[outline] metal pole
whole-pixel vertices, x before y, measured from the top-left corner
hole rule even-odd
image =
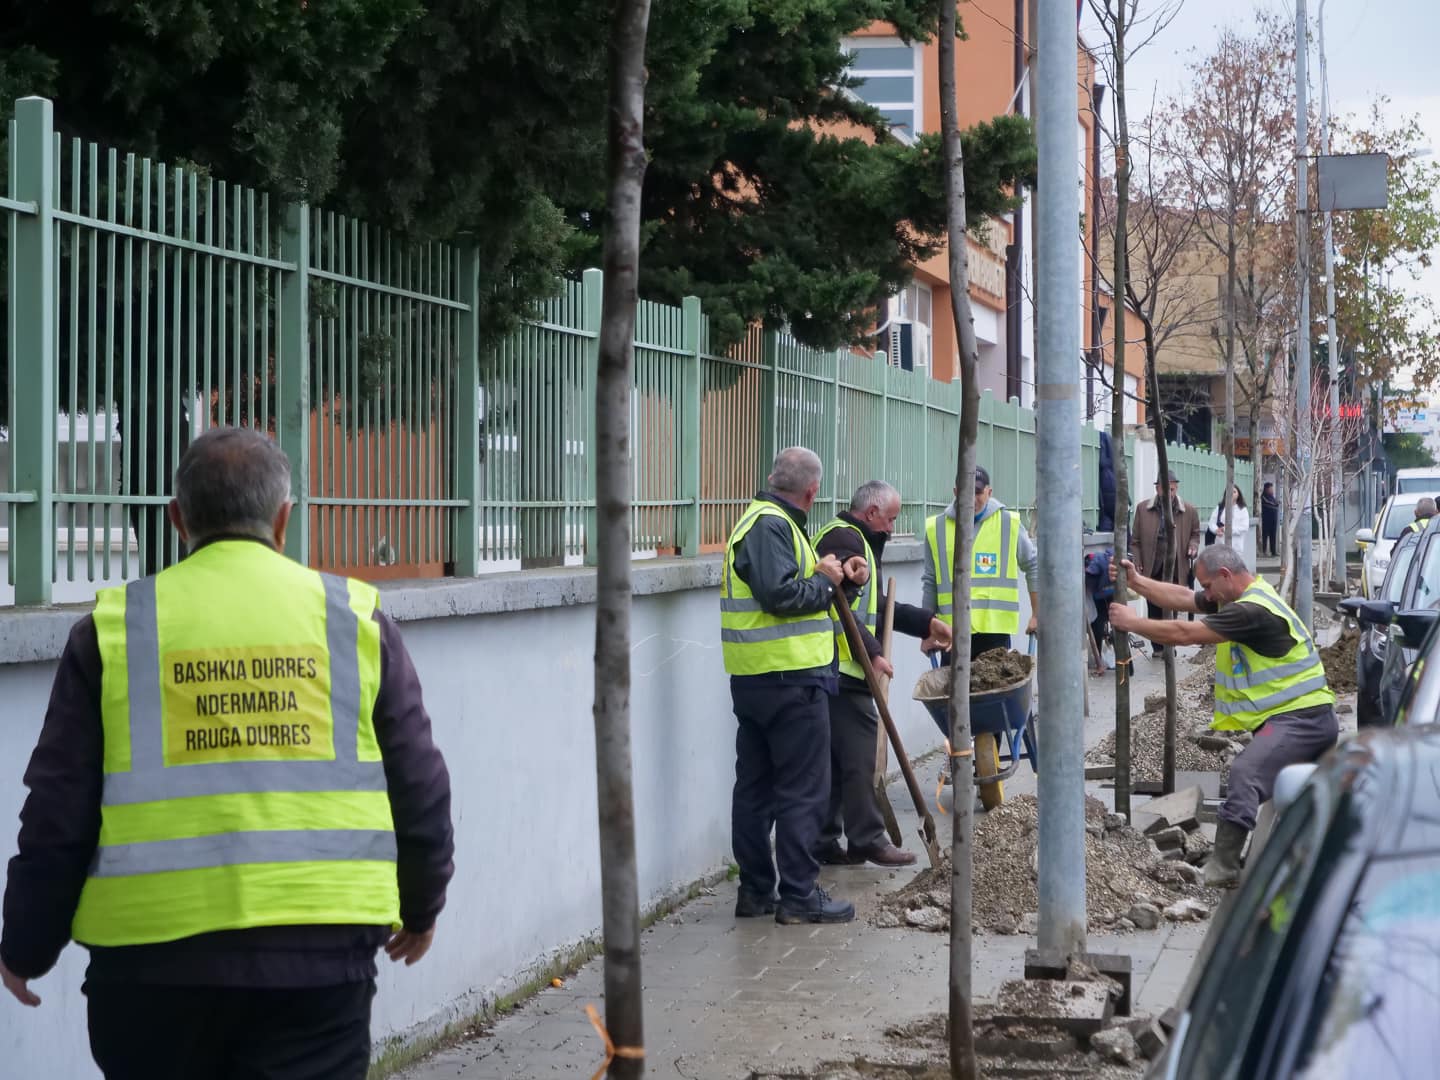
[[[1299,304],[1296,355],[1296,392],[1297,438],[1300,466],[1300,493],[1296,532],[1296,613],[1307,628],[1313,625],[1313,571],[1312,512],[1309,494],[1313,466],[1311,442],[1311,402],[1309,262],[1308,149],[1307,25],[1306,0],[1296,0],[1296,189],[1297,265]]]
[[[1037,309],[1037,418],[1038,440],[1037,498],[1040,545],[1039,590],[1046,606],[1039,628],[1039,690],[1046,740],[1039,776],[1039,946],[1071,953],[1084,950],[1086,938],[1082,658],[1080,592],[1074,587],[1077,552],[1082,551],[1079,378],[1076,359],[1080,354],[1081,246],[1074,230],[1081,211],[1078,185],[1074,181],[1079,154],[1076,102],[1078,59],[1074,18],[1064,3],[1039,4],[1036,118],[1040,181],[1036,195],[1037,277],[1043,305]]]
[[[1345,551],[1341,531],[1341,516],[1344,507],[1341,428],[1339,422],[1339,359],[1336,335],[1333,232],[1331,212],[1327,209],[1324,215],[1324,253],[1326,285],[1327,346],[1329,379],[1329,396],[1332,500],[1334,505],[1332,527],[1334,542],[1334,580],[1343,594],[1346,582]],[[1328,72],[1324,32],[1324,10],[1326,0],[1321,0],[1319,8],[1319,38],[1322,100],[1321,107],[1322,141],[1321,154],[1330,154],[1330,128]]]

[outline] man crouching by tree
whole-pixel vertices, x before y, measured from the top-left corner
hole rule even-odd
[[[1314,762],[1336,743],[1338,732],[1333,693],[1328,686],[1323,665],[1310,633],[1295,613],[1266,581],[1251,574],[1240,552],[1226,546],[1205,548],[1194,564],[1198,590],[1141,576],[1130,561],[1124,562],[1130,588],[1151,604],[1176,612],[1198,612],[1205,617],[1195,622],[1143,619],[1126,604],[1111,604],[1110,621],[1117,630],[1140,634],[1162,645],[1209,644],[1217,645],[1213,730],[1254,732],[1253,741],[1232,761],[1227,797],[1220,809],[1214,850],[1204,872],[1207,886],[1231,887],[1238,883],[1241,853],[1248,833],[1254,829],[1260,804],[1271,798],[1278,773],[1287,765]]]

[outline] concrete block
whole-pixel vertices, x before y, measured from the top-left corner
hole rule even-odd
[[[1156,1020],[1149,1020],[1138,1030],[1133,1033],[1138,1050],[1146,1059],[1153,1060],[1159,1056],[1168,1041],[1168,1036],[1166,1032]]]
[[[1165,828],[1156,829],[1148,834],[1150,839],[1162,850],[1171,849],[1183,849],[1185,841],[1186,831],[1181,827],[1173,825]]]
[[[1114,1006],[1107,986],[1097,982],[1066,982],[1050,980],[1012,980],[1002,985],[998,995],[995,1020],[1003,1024],[1046,1024],[1086,1038],[1103,1029],[1113,1013]]]
[[[1165,824],[1151,827],[1146,830],[1148,836],[1172,827],[1187,830],[1197,827],[1199,823],[1198,814],[1203,795],[1202,789],[1198,785],[1176,790],[1173,794],[1154,798],[1143,805],[1142,810],[1162,820]]]
[[[1122,991],[1120,998],[1115,1004],[1115,1014],[1121,1016],[1129,1016],[1131,1012],[1132,996],[1132,962],[1130,956],[1118,954],[1100,954],[1087,952],[1078,955],[1076,959],[1119,984]],[[1062,980],[1067,976],[1069,959],[1060,949],[1026,949],[1024,965],[1024,977],[1028,980]]]
[[[999,1057],[1051,1062],[1063,1059],[1079,1049],[1075,1036],[1059,1029],[1045,1028],[1032,1024],[1009,1027],[999,1025],[982,1027],[975,1035],[975,1047],[978,1054]]]

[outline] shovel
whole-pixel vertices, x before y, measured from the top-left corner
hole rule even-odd
[[[936,826],[891,716],[885,694],[868,656],[853,612],[841,596],[833,606],[843,627],[852,654],[863,670],[866,681],[894,750],[917,813],[921,819],[922,828],[920,834],[932,868],[940,868],[940,857]]]
[[[882,726],[877,729],[877,742],[873,783],[876,799],[883,818],[888,835],[895,846],[903,846],[903,838],[892,806],[888,798],[886,779],[888,771],[888,742],[886,729]],[[895,580],[892,576],[888,581],[880,638],[884,658],[889,661],[892,656],[894,613],[895,607]],[[887,703],[890,677],[881,675],[876,678]]]

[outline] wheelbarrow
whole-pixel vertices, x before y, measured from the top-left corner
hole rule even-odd
[[[1037,745],[1034,732],[1035,716],[1032,706],[1033,664],[1032,675],[1010,685],[970,695],[970,718],[975,764],[975,783],[979,785],[982,804],[987,810],[1000,805],[1004,799],[1003,782],[1015,773],[1022,758],[1028,758],[1034,771],[1038,771]],[[945,737],[949,736],[948,697],[920,697],[917,689],[917,697],[925,706]],[[1001,768],[1000,739],[1005,741],[1005,766]],[[932,669],[940,668],[938,656],[931,654]],[[1030,656],[1034,655],[1034,636],[1030,640]]]

